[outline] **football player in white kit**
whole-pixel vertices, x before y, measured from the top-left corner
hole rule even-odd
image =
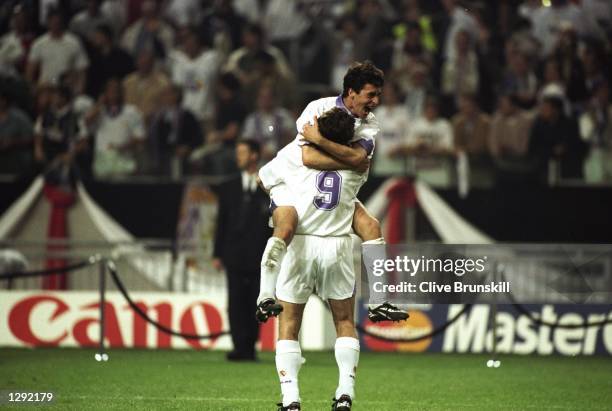
[[[260,292],[256,316],[260,322],[265,322],[270,316],[279,314],[283,307],[275,301],[276,282],[283,257],[297,229],[304,234],[320,235],[313,231],[317,228],[299,218],[295,205],[298,193],[292,191],[296,185],[288,186],[287,181],[306,166],[316,170],[333,171],[353,169],[363,172],[367,171],[374,146],[374,138],[380,129],[372,111],[379,103],[379,99],[384,79],[382,71],[369,62],[353,64],[345,76],[343,94],[339,96],[324,98],[311,102],[297,120],[296,125],[299,133],[295,140],[280,151],[275,158],[260,170],[259,176],[265,189],[269,190],[274,209],[273,216],[274,235],[269,239],[262,258],[262,265]],[[338,144],[323,137],[316,128],[316,118],[333,107],[341,108],[355,118],[355,131],[350,146]],[[374,244],[385,244],[378,221],[370,215],[360,202],[355,199],[352,225],[355,232],[363,241],[363,245]],[[402,320],[408,317],[407,313],[384,301],[372,301],[367,313],[371,321]],[[328,197],[333,203],[333,187],[322,187],[321,196]],[[299,141],[304,138],[315,145],[305,145]],[[332,224],[340,227],[347,222],[340,220]],[[328,177],[327,182],[332,184],[335,177]],[[314,122],[313,127],[308,124]]]
[[[297,171],[284,175],[285,185],[292,188],[283,192],[277,188],[272,191],[278,195],[291,195],[298,219],[295,235],[282,262],[275,292],[283,309],[279,319],[279,334],[276,350],[276,362],[283,398],[278,410],[301,410],[298,383],[298,374],[302,359],[298,337],[305,305],[310,295],[315,293],[325,300],[329,301],[337,334],[335,354],[339,369],[339,383],[335,393],[333,409],[350,411],[354,394],[355,374],[359,356],[359,346],[353,317],[354,309],[355,270],[353,266],[351,228],[357,192],[367,179],[367,174],[349,170],[320,171],[300,165]],[[321,134],[341,144],[348,144],[354,133],[355,118],[342,109],[335,107],[320,115],[317,127]],[[272,198],[279,198],[271,193]]]

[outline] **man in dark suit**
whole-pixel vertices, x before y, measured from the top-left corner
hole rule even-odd
[[[269,197],[257,184],[256,180],[261,147],[257,141],[244,139],[236,144],[236,161],[241,174],[219,187],[219,202],[215,241],[213,265],[219,270],[225,268],[227,274],[229,297],[228,305],[230,327],[234,348],[227,356],[230,361],[255,360],[255,345],[258,334],[258,325],[253,315],[259,290],[260,272],[260,260],[268,238],[272,232],[268,225],[269,207]]]

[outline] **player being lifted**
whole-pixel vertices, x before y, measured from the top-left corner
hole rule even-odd
[[[299,171],[284,176],[286,184],[290,186],[295,211],[299,219],[295,236],[292,241],[281,264],[275,292],[283,309],[279,319],[279,335],[276,348],[276,365],[281,385],[282,401],[279,405],[279,411],[301,410],[298,377],[302,361],[301,349],[298,340],[304,307],[310,295],[315,292],[324,300],[329,301],[337,337],[334,350],[339,372],[339,382],[335,392],[332,409],[346,411],[351,409],[355,394],[354,387],[360,348],[355,329],[354,316],[354,301],[355,273],[352,255],[352,241],[350,235],[357,192],[367,178],[366,174],[350,170],[330,171],[321,171],[301,165]],[[320,133],[339,144],[348,144],[354,133],[355,118],[342,109],[335,107],[320,115],[318,123]]]
[[[369,62],[352,64],[344,77],[343,92],[340,96],[324,98],[311,102],[296,121],[298,135],[295,140],[280,150],[276,157],[258,172],[264,189],[269,190],[273,209],[272,217],[274,229],[273,235],[268,241],[262,257],[260,291],[256,313],[257,320],[264,323],[271,316],[277,316],[283,307],[275,301],[275,288],[279,270],[288,246],[291,242],[295,233],[313,234],[309,222],[300,220],[295,205],[297,198],[294,185],[289,186],[288,181],[305,166],[312,169],[325,171],[350,170],[360,171],[366,176],[375,143],[374,139],[379,130],[378,124],[372,111],[378,106],[384,79],[383,72]],[[339,144],[322,136],[318,129],[317,118],[333,107],[341,108],[355,118],[354,134],[349,145]],[[385,245],[379,222],[369,214],[363,205],[355,197],[352,224],[355,233],[363,240],[363,245],[374,244]],[[368,318],[374,322],[389,320],[394,321],[405,320],[409,314],[384,301],[369,301]],[[336,188],[323,185],[319,191],[323,208],[332,209],[336,207]],[[304,143],[302,137],[312,144]]]

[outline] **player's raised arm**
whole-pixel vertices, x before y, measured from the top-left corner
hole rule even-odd
[[[356,167],[350,165],[341,161],[334,157],[322,151],[313,145],[304,145],[302,148],[302,162],[307,167],[319,170],[327,171],[338,170],[354,170],[361,173],[367,171],[371,162],[366,156],[362,162]]]
[[[324,170],[343,169],[353,169],[360,172],[365,167],[369,166],[368,151],[359,141],[354,143],[350,146],[338,144],[323,137],[319,131],[316,117],[312,124],[308,124],[304,125],[301,134],[304,140],[315,145],[323,151],[317,150],[307,150],[306,156],[304,148],[309,146],[303,146],[302,153],[303,163],[308,167]],[[336,168],[326,168],[331,165],[333,159],[337,159]]]

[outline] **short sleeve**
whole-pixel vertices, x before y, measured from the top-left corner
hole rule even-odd
[[[89,60],[79,40],[75,38],[74,41],[75,41],[74,45],[75,51],[75,68],[79,70],[86,69],[89,65]]]
[[[316,101],[312,101],[314,102],[309,103],[296,121],[296,128],[298,133],[301,133],[302,129],[307,123],[311,123],[313,118],[318,115],[316,107],[317,106]]]
[[[41,61],[42,57],[41,55],[42,47],[41,43],[40,38],[35,41],[30,50],[28,57],[28,61],[32,63],[38,63]]]
[[[142,141],[145,137],[145,132],[143,120],[141,113],[133,106],[130,106],[127,108],[128,112],[127,113],[128,117],[127,119],[131,137]]]
[[[369,158],[373,153],[374,149],[374,140],[368,139],[360,139],[355,142],[355,143],[363,148],[366,152]]]
[[[448,121],[442,121],[439,126],[440,132],[440,141],[439,139],[440,148],[452,149],[454,145],[453,138],[453,134],[452,129]]]

